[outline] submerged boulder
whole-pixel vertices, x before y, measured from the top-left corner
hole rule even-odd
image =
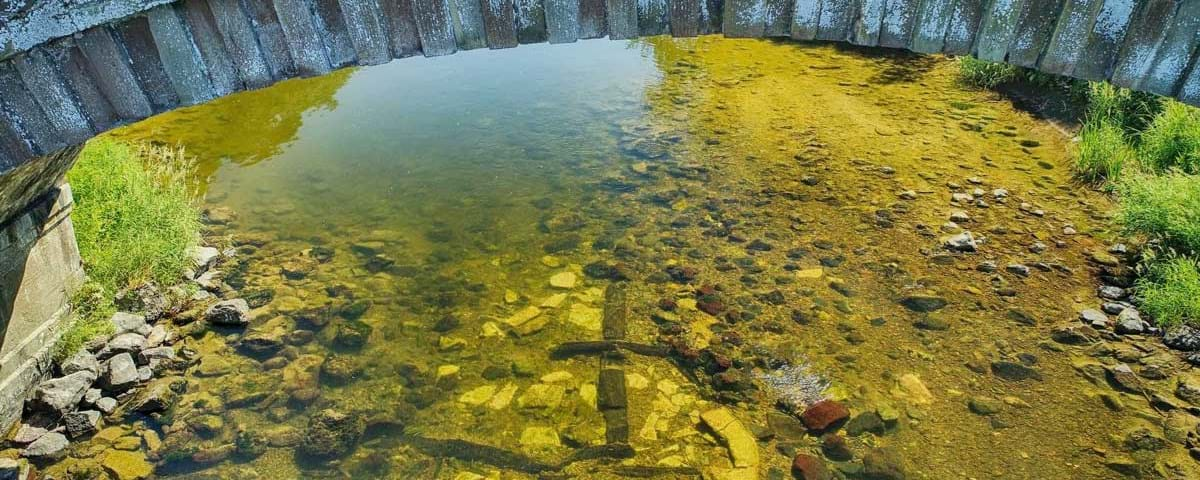
[[[364,432],[366,425],[364,419],[357,415],[342,413],[332,409],[325,409],[311,417],[303,439],[299,447],[302,454],[321,459],[330,459],[344,456],[353,451]]]
[[[246,326],[249,322],[249,307],[246,301],[242,299],[234,299],[220,302],[210,307],[205,313],[205,318],[208,323],[216,326],[235,327]]]

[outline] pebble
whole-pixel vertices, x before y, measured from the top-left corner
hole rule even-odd
[[[949,250],[956,252],[974,252],[977,250],[978,246],[977,242],[972,233],[968,231],[963,232],[944,239],[943,245]]]
[[[549,281],[550,285],[555,288],[566,289],[570,289],[575,287],[577,282],[577,276],[572,272],[567,271],[556,274],[551,277]]]

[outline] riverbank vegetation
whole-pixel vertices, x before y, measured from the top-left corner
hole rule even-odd
[[[87,283],[75,297],[73,321],[57,347],[58,356],[70,355],[90,339],[110,332],[109,318],[116,309],[112,302],[115,294],[149,282],[166,287],[179,282],[185,269],[189,267],[189,249],[197,244],[200,225],[200,215],[187,185],[187,172],[191,163],[182,150],[148,145],[136,146],[102,138],[91,141],[81,153],[77,162],[66,177],[74,192],[75,207],[72,218],[80,251],[88,277]]]
[[[1197,261],[1200,256],[1200,110],[1171,99],[1118,87],[1104,82],[1087,82],[1058,78],[1073,85],[1070,89],[1087,92],[1080,99],[1084,111],[1075,152],[1075,172],[1081,180],[1113,193],[1118,203],[1118,219],[1125,234],[1144,242],[1136,290],[1141,308],[1163,326],[1185,323],[1200,325],[1200,271]],[[965,57],[960,60],[960,81],[973,86],[992,89],[1016,82],[1045,82],[1039,78],[1050,76],[1018,67],[991,63]]]

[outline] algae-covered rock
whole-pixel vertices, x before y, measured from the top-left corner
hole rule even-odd
[[[340,347],[350,349],[359,349],[366,345],[368,339],[372,331],[372,327],[364,322],[355,320],[350,320],[338,324],[336,333],[334,339],[335,344]]]
[[[106,454],[102,461],[102,466],[107,473],[116,480],[137,480],[149,478],[153,472],[153,465],[147,461],[143,455],[139,452],[118,450],[114,450]]]
[[[325,409],[311,417],[299,448],[302,453],[320,459],[330,459],[347,455],[354,449],[365,430],[365,422],[359,415],[342,413],[332,409]]]

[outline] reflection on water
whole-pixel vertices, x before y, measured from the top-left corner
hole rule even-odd
[[[1116,412],[1102,398],[1125,396],[1087,378],[1094,352],[1049,341],[1049,327],[1075,318],[1094,288],[1083,253],[1103,246],[1106,200],[1070,184],[1066,140],[1052,127],[953,83],[953,65],[942,58],[882,55],[818,46],[711,38],[676,40],[658,38],[641,43],[594,41],[407,61],[279,85],[158,117],[113,134],[125,138],[184,144],[204,165],[214,242],[232,241],[241,261],[222,267],[223,280],[259,306],[247,332],[197,332],[187,346],[204,354],[202,363],[188,372],[189,390],[171,414],[145,426],[163,432],[160,472],[191,478],[532,478],[539,474],[603,478],[779,478],[788,474],[795,453],[814,455],[841,475],[889,478],[1109,478],[1140,469],[1186,474],[1193,464],[1176,444],[1158,451],[1127,448],[1126,431],[1156,426],[1159,416],[1131,395]],[[845,404],[853,417],[838,436],[814,436],[792,415],[824,397]],[[946,255],[940,239],[964,227],[985,238],[975,255]],[[983,262],[1045,264],[1026,278],[986,271]],[[595,342],[616,337],[633,344],[612,353]],[[952,192],[971,199],[951,205]]]

